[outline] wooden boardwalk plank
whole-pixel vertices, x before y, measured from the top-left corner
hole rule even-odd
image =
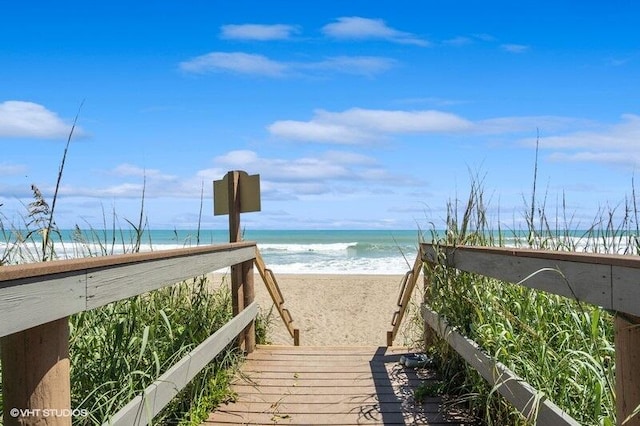
[[[384,372],[361,371],[365,369],[358,369],[359,371],[348,370],[330,371],[321,370],[317,371],[313,370],[313,367],[309,367],[307,371],[297,368],[296,367],[295,372],[278,370],[263,371],[243,371],[252,379],[259,379],[263,380],[272,379],[292,378],[300,381],[311,380],[328,380],[345,379],[357,381],[364,380],[383,380],[391,374]],[[420,374],[414,374],[418,380],[429,379],[428,375]]]
[[[367,347],[311,347],[259,346],[255,352],[249,355],[232,386],[237,395],[236,401],[219,407],[204,424],[208,426],[240,424],[245,425],[311,425],[315,424],[338,425],[365,424],[414,425],[469,424],[470,420],[459,413],[443,411],[441,397],[429,397],[417,404],[413,397],[413,390],[425,381],[435,380],[433,372],[423,369],[418,370],[408,369],[399,364],[400,355],[408,353],[405,348]]]
[[[364,394],[360,393],[348,394],[335,392],[326,394],[320,399],[316,393],[284,393],[243,393],[242,400],[246,402],[266,402],[272,404],[293,401],[300,404],[313,404],[321,402],[330,404],[349,403],[368,403],[372,402],[389,403],[397,402],[398,396],[393,392],[375,394],[377,393]],[[424,403],[427,404],[441,404],[441,397],[426,397]]]
[[[284,400],[273,403],[265,402],[255,402],[249,401],[237,402],[222,411],[229,413],[283,413],[300,415],[309,413],[318,414],[333,414],[352,413],[356,412],[363,413],[383,412],[388,413],[404,413],[409,409],[414,410],[419,413],[440,413],[440,403],[422,404],[418,406],[414,404],[408,405],[397,404],[395,401],[382,403],[377,401],[364,402],[356,401],[327,402],[323,400],[309,403],[287,402],[287,397]]]
[[[432,414],[418,415],[399,413],[393,413],[382,415],[374,413],[365,413],[361,414],[355,413],[324,414],[312,413],[304,415],[289,415],[285,413],[265,414],[254,414],[221,413],[213,420],[208,420],[205,424],[209,426],[214,425],[229,425],[233,424],[240,425],[339,425],[343,426],[358,425],[459,425],[467,423],[452,421],[439,414]]]

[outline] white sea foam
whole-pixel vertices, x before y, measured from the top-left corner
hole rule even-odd
[[[606,236],[595,237],[591,236],[578,237],[576,236],[564,236],[555,238],[547,237],[536,237],[534,241],[534,248],[541,247],[542,249],[580,253],[610,254],[625,255],[638,255],[638,250],[640,247],[638,237],[634,235],[621,235],[616,237]],[[516,240],[508,238],[505,242],[505,247],[511,247],[530,248],[527,239],[523,237]]]
[[[262,243],[258,245],[261,251],[262,252],[274,251],[287,252],[342,252],[357,246],[358,242],[348,242],[346,243],[329,243],[289,244]]]
[[[299,274],[403,274],[409,270],[415,258],[417,250],[415,241],[407,236],[399,242],[396,238],[391,239],[382,234],[371,233],[366,235],[324,232],[314,234],[311,239],[307,233],[285,232],[278,241],[274,235],[267,235],[266,243],[256,239],[267,266],[276,273]],[[639,245],[635,235],[624,235],[614,238],[607,236],[570,236],[540,239],[535,245],[551,249],[581,252],[621,254],[637,254]],[[133,250],[132,244],[120,242],[115,244],[74,241],[69,238],[62,242],[55,242],[55,258],[62,259],[129,253]],[[13,243],[0,242],[0,257],[6,264],[34,262],[41,260],[42,247],[40,241],[29,241],[21,243]],[[165,237],[161,239],[154,234],[150,241],[145,238],[139,248],[140,252],[156,251],[187,247],[190,245],[180,243],[183,239]],[[503,241],[506,246],[528,246],[526,236]]]
[[[116,255],[133,252],[133,246],[129,245],[116,244],[112,245],[104,245],[93,243],[87,243],[68,242],[64,243],[56,243],[54,247],[54,255],[55,259],[60,260],[111,255]],[[9,245],[5,243],[0,243],[0,259],[4,259],[4,262],[8,264],[16,264],[37,262],[41,260],[42,256],[42,246],[37,243],[13,243]],[[177,244],[164,244],[160,245],[146,244],[141,244],[138,251],[141,252],[148,252],[182,248],[186,246]]]
[[[361,274],[384,275],[404,275],[410,268],[402,257],[383,257],[381,258],[354,258],[346,259],[318,260],[314,262],[298,262],[282,264],[269,264],[268,267],[276,273],[287,274],[337,274],[344,275]]]

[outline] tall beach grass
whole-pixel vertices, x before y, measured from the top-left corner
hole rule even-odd
[[[604,309],[540,291],[453,269],[442,263],[425,267],[425,276],[429,284],[424,291],[424,301],[460,331],[546,396],[582,424],[595,425],[615,425],[615,396],[613,328],[613,315]],[[448,204],[445,235],[433,231],[433,242],[438,245],[514,246],[550,250],[638,255],[638,211],[635,200],[635,188],[631,198],[615,208],[601,209],[595,219],[581,231],[573,216],[567,212],[564,196],[558,209],[549,214],[546,195],[538,201],[535,187],[530,202],[525,202],[523,228],[508,230],[492,227],[489,217],[490,207],[486,202],[482,179],[477,176],[472,178],[470,193],[464,204],[453,201]],[[470,407],[483,422],[490,425],[527,424],[535,418],[535,412],[528,417],[520,414],[493,389],[440,338],[427,343],[428,349],[436,358],[443,377],[442,390],[457,396],[452,400]]]
[[[232,318],[230,292],[226,282],[214,290],[205,277],[195,277],[191,280],[70,316],[70,352],[72,409],[85,410],[88,416],[73,419],[74,424],[83,425],[101,424],[141,392],[168,368]],[[4,216],[0,205],[0,266],[54,260],[66,257],[89,257],[138,252],[146,235],[147,223],[144,207],[144,191],[141,199],[140,214],[135,223],[125,218],[127,226],[123,228],[115,211],[110,217],[103,211],[104,228],[83,230],[77,224],[74,230],[72,243],[66,242],[56,224],[54,213],[65,162],[73,129],[66,144],[52,201],[48,202],[37,186],[32,185],[33,199],[25,208],[26,213],[15,222]],[[215,406],[233,396],[228,385],[241,354],[230,344],[221,354],[196,376],[192,381],[154,420],[154,424],[196,425],[201,423]],[[259,344],[266,340],[268,317],[259,314],[256,326]],[[0,413],[3,406],[1,374],[0,368]]]
[[[168,368],[232,318],[229,284],[224,277],[221,285],[212,286],[207,277],[202,276],[168,287],[70,316],[70,350],[72,407],[90,413],[86,418],[74,418],[74,424],[87,425],[101,424],[138,394]],[[115,252],[131,253],[140,249],[140,240],[145,238],[144,226],[132,230],[113,227],[109,232],[92,230],[82,231],[76,226],[73,243],[63,241],[61,233],[55,226],[47,230],[45,219],[50,211],[48,203],[34,186],[34,201],[27,206],[27,213],[19,224],[8,224],[5,217],[0,216],[0,234],[2,238],[0,257],[2,265],[54,260],[61,255],[79,257],[111,255]],[[231,344],[190,383],[154,420],[154,424],[199,424],[217,404],[232,397],[228,382],[241,356]],[[266,339],[265,321],[261,315],[257,328],[260,342]],[[0,388],[0,411],[2,408],[2,393]]]
[[[85,424],[100,424],[196,346],[232,318],[230,294],[226,286],[212,292],[206,277],[200,277],[188,282],[184,282],[140,296],[110,304],[104,307],[71,316],[70,359],[71,363],[72,403],[73,408],[85,409],[90,415]],[[154,424],[196,424],[216,405],[231,396],[228,387],[229,377],[240,354],[230,347],[220,355],[154,420]]]

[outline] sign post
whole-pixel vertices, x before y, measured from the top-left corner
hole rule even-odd
[[[214,181],[213,185],[214,195],[214,215],[229,214],[229,243],[242,241],[240,214],[244,212],[260,211],[260,186],[259,175],[249,175],[243,171],[229,171],[222,180]],[[253,260],[231,266],[231,285],[233,316],[238,315],[243,309],[254,301]],[[255,346],[255,325],[252,321],[238,339],[238,346],[248,353],[252,352]]]

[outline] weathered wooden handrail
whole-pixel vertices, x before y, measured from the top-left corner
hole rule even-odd
[[[526,416],[531,413],[536,413],[536,422],[540,425],[564,425],[579,426],[579,423],[527,383],[502,364],[483,352],[475,342],[459,333],[435,312],[423,305],[422,314],[425,321],[442,338],[464,359],[492,386],[496,386],[498,392],[506,398],[517,409]]]
[[[479,274],[564,296],[611,310],[640,316],[640,256],[593,254],[506,248],[496,248],[465,246],[444,246],[439,248],[442,252],[446,265],[465,271]],[[437,247],[431,244],[422,244],[425,262],[437,262]]]
[[[2,352],[4,424],[8,426],[33,422],[34,418],[45,410],[70,411],[70,393],[68,347],[68,316],[164,287],[229,266],[241,266],[245,298],[238,316],[172,367],[139,397],[126,406],[132,411],[123,411],[108,423],[124,425],[148,424],[154,415],[211,360],[236,336],[244,342],[246,351],[251,352],[255,341],[250,334],[257,311],[253,298],[253,263],[255,256],[255,242],[234,243],[192,248],[8,266],[0,267],[0,332]],[[47,417],[47,425],[71,425],[71,416]],[[136,412],[136,423],[130,423],[132,412]],[[232,293],[232,298],[237,298],[239,294]]]
[[[258,311],[257,303],[253,302],[229,322],[222,327],[169,369],[143,391],[142,395],[136,397],[108,420],[102,426],[125,426],[151,424],[153,419],[178,393],[184,387],[214,358],[254,320]]]
[[[387,346],[392,346],[399,330],[405,313],[408,308],[417,280],[423,268],[423,257],[422,250],[420,247],[413,266],[404,276],[402,281],[397,303],[398,310],[394,312],[391,322],[392,330],[387,332]]]
[[[137,295],[216,270],[253,259],[255,255],[255,242],[239,243],[141,253],[6,266],[0,267],[0,337],[113,302]]]
[[[273,270],[267,268],[258,248],[256,246],[255,264],[260,275],[284,324],[287,330],[294,341],[294,346],[299,346],[300,340],[299,329],[293,327],[293,320],[289,310],[284,307],[284,298],[281,292],[275,276],[272,271]]]
[[[640,404],[640,370],[637,366],[637,361],[640,357],[640,304],[640,257],[634,256],[548,251],[525,249],[466,246],[441,246],[423,243],[421,249],[423,256],[422,260],[428,264],[442,264],[462,271],[474,273],[559,295],[598,306],[616,312],[615,344],[616,348],[616,407],[618,424],[622,424]],[[423,310],[426,323],[432,327],[469,361],[479,359],[480,350],[471,350],[467,345],[460,351],[452,341],[461,342],[452,329],[441,325],[447,323],[426,306]],[[504,379],[496,378],[497,390],[507,398],[515,392],[509,389],[517,389],[516,394],[531,395],[518,387],[521,382],[512,380],[510,386],[504,386]],[[543,409],[546,415],[538,419],[540,424],[554,425],[566,415],[554,416],[557,412],[553,409]],[[491,368],[487,370],[508,378],[511,373],[497,367],[495,359]],[[636,415],[624,424],[631,426],[640,425],[640,416]],[[528,407],[527,402],[518,400],[514,405]],[[573,419],[565,419],[567,424],[572,424]],[[508,389],[504,394],[500,388]]]

